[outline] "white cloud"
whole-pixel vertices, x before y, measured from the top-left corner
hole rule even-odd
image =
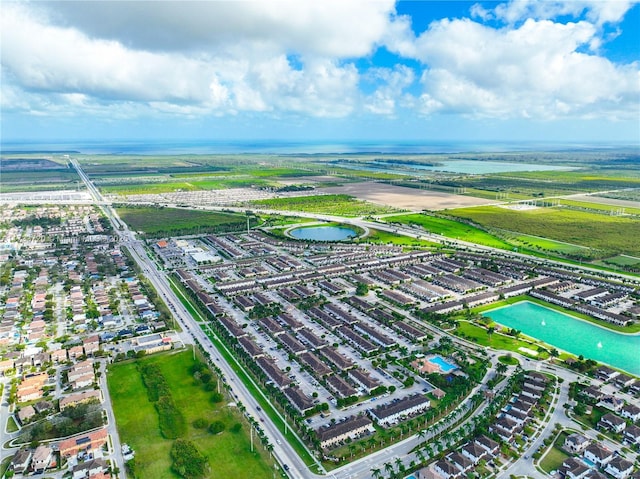
[[[578,117],[597,115],[626,118],[638,113],[638,98],[640,94],[638,64],[616,65],[605,58],[578,52],[579,47],[589,43],[596,34],[596,26],[586,21],[563,24],[529,19],[517,28],[494,29],[466,19],[449,21],[445,19],[432,24],[417,40],[417,57],[427,66],[421,79],[425,91],[419,100],[425,113],[443,112],[503,118],[515,117],[554,118],[567,115]]]
[[[372,113],[390,116],[395,114],[399,103],[404,107],[403,98],[403,91],[415,81],[415,74],[412,69],[404,65],[396,65],[393,69],[387,68],[372,68],[366,73],[367,80],[378,85],[374,92],[364,98],[364,109]]]

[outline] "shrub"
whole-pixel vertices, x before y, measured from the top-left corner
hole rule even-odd
[[[194,428],[199,429],[206,429],[208,425],[208,421],[206,419],[202,418],[197,418],[199,419],[194,420],[192,424]]]
[[[223,422],[219,421],[213,421],[209,427],[209,432],[212,434],[218,434],[224,431],[225,430],[225,426]]]
[[[178,438],[173,445],[170,454],[173,460],[172,469],[181,477],[188,479],[199,479],[205,477],[208,473],[210,468],[207,459],[197,448],[192,442]]]

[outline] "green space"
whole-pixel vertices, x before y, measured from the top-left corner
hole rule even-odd
[[[448,211],[453,216],[470,220],[489,230],[495,229],[537,236],[543,233],[545,237],[555,240],[588,247],[600,251],[600,256],[609,256],[616,253],[623,253],[633,255],[640,255],[640,244],[637,240],[640,235],[640,221],[620,216],[610,216],[594,213],[554,208],[540,208],[532,210],[513,210],[490,206],[464,208]]]
[[[352,196],[343,194],[334,194],[332,195],[318,195],[269,199],[252,201],[251,204],[256,207],[263,209],[271,209],[283,211],[296,211],[323,214],[342,216],[363,216],[385,214],[398,211],[390,207],[381,206],[359,200]]]
[[[186,421],[186,431],[182,438],[192,441],[208,460],[212,471],[208,477],[241,477],[272,478],[272,469],[263,454],[250,452],[250,441],[246,424],[238,410],[224,402],[216,402],[212,400],[214,393],[208,391],[195,379],[189,369],[195,364],[191,351],[156,354],[139,360],[112,364],[109,368],[108,381],[121,440],[127,443],[136,451],[134,472],[136,478],[179,478],[171,469],[171,451],[174,441],[163,437],[160,430],[159,417],[153,402],[149,400],[148,393],[140,373],[140,366],[154,365],[165,378],[172,398]],[[195,427],[201,419],[210,424],[219,421],[225,425],[225,431],[215,435],[206,430]],[[242,423],[240,431],[234,432],[236,423]]]
[[[268,401],[263,392],[257,385],[228,349],[211,329],[201,324],[201,327],[211,341],[215,348],[234,371],[249,391],[251,395],[262,408],[264,413],[270,418],[274,425],[286,434],[288,442],[294,449],[302,460],[309,466],[313,468],[315,465],[315,461],[301,441],[291,434],[291,427],[287,425],[281,415],[279,415],[272,404]],[[206,316],[204,312],[200,312],[199,308],[190,297],[183,286],[170,278],[170,284],[172,289],[176,294],[182,303],[194,318],[203,323]]]
[[[437,248],[442,246],[438,243],[433,242],[426,240],[397,234],[380,230],[373,229],[369,229],[369,235],[359,241],[377,244],[393,244],[401,246],[423,248]]]
[[[583,246],[571,244],[537,236],[522,234],[503,233],[503,235],[509,242],[515,246],[539,251],[543,251],[558,254],[567,255],[585,253],[588,248]]]
[[[513,336],[503,334],[499,332],[500,326],[489,326],[485,328],[478,326],[467,321],[459,321],[458,325],[454,333],[455,335],[471,341],[482,346],[489,347],[498,350],[512,351],[527,356],[528,354],[519,348],[526,348],[534,351],[538,350],[538,345]],[[535,359],[546,359],[549,353],[545,351],[539,352]]]
[[[498,361],[504,364],[512,366],[519,364],[519,362],[517,359],[510,355],[503,355],[498,357]]]
[[[396,223],[420,226],[431,233],[436,233],[444,236],[502,249],[511,249],[512,245],[474,226],[457,221],[424,214],[410,214],[406,215],[394,216],[388,219],[390,223]]]
[[[246,228],[246,216],[237,214],[162,207],[158,208],[152,207],[117,206],[116,210],[121,219],[133,230],[142,232],[152,237],[159,237],[192,234],[219,233],[238,231]],[[251,225],[256,226],[257,220],[251,216]]]
[[[564,461],[570,457],[567,453],[564,452],[561,448],[568,434],[565,432],[559,434],[554,443],[545,454],[539,463],[541,468],[548,474],[552,471],[558,470]]]

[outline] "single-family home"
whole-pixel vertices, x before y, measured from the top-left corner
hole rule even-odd
[[[640,418],[640,408],[634,404],[627,404],[620,409],[620,416],[627,419],[631,420],[633,422],[637,422]]]
[[[598,428],[604,428],[616,433],[620,433],[625,429],[626,425],[625,420],[618,416],[612,413],[608,413],[603,415],[598,423]]]
[[[15,454],[11,461],[11,467],[13,471],[17,474],[21,474],[26,471],[29,466],[32,456],[32,451],[26,448],[22,448]]]
[[[616,456],[606,465],[605,472],[617,479],[624,479],[628,478],[631,474],[633,470],[633,463],[627,460],[620,456]]]
[[[32,460],[31,467],[34,473],[38,474],[43,472],[49,467],[51,462],[53,458],[53,450],[45,445],[39,445],[36,449],[33,454]]]
[[[635,425],[627,426],[623,432],[623,439],[628,443],[632,445],[640,445],[640,427]]]
[[[601,445],[597,443],[593,443],[584,450],[583,457],[589,461],[595,464],[599,467],[603,467],[607,464],[612,460],[614,456],[613,452]]]
[[[578,433],[572,433],[566,438],[563,446],[565,450],[569,452],[574,454],[578,454],[588,447],[590,443],[590,439],[583,435]]]

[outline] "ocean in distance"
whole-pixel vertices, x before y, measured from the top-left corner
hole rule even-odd
[[[493,152],[557,151],[625,148],[632,145],[625,144],[557,144],[537,142],[484,142],[410,141],[305,141],[259,140],[255,141],[241,140],[234,141],[228,140],[102,140],[62,140],[58,141],[4,140],[0,144],[0,153],[64,153],[118,155],[170,155],[235,154],[306,155],[335,154],[446,154],[476,152],[480,153]]]

